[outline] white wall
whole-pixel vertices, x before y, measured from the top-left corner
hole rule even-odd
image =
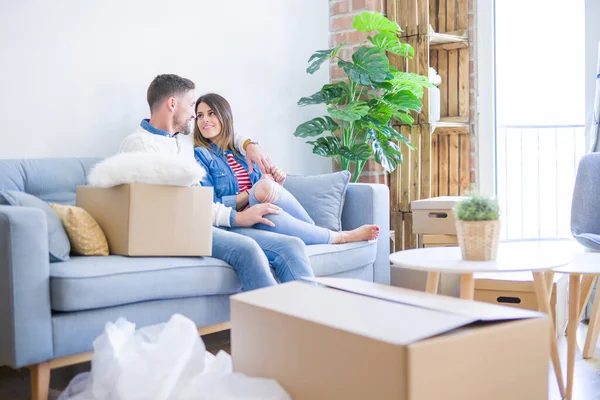
[[[197,86],[197,96],[210,90],[221,94],[232,103],[237,131],[256,138],[275,162],[291,173],[318,173],[331,171],[331,161],[311,154],[311,147],[292,135],[297,125],[319,114],[319,107],[299,108],[296,103],[300,97],[312,94],[328,81],[328,65],[312,77],[306,73],[307,60],[314,51],[328,48],[328,2],[323,0],[170,0],[88,0],[28,0],[0,2],[0,158],[96,156],[106,156],[115,153],[123,137],[132,132],[149,113],[145,97],[148,84],[159,73],[175,73],[193,80]]]
[[[590,140],[588,133],[591,125],[591,119],[596,83],[598,55],[598,48],[600,40],[600,0],[586,0],[585,11],[586,15],[585,30],[585,103],[586,137],[586,143]],[[586,151],[589,147],[586,145]]]

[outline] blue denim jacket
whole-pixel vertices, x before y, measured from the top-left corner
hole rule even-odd
[[[211,149],[200,147],[196,147],[194,151],[195,160],[206,170],[207,174],[199,183],[203,186],[214,186],[214,201],[236,209],[236,195],[239,194],[239,187],[237,177],[227,162],[227,154],[233,154],[235,160],[248,172],[248,166],[245,158],[237,155],[230,150],[224,151],[214,144],[211,144]],[[262,175],[258,167],[254,163],[253,171],[249,176],[253,185],[260,180]]]

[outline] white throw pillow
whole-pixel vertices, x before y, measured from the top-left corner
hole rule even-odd
[[[192,157],[188,158],[178,155],[139,152],[135,153],[121,153],[104,160],[92,168],[88,178],[88,185],[99,187],[111,187],[123,184],[138,183],[180,186],[188,186],[197,185],[206,174],[205,170]]]

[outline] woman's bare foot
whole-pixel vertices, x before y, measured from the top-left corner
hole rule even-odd
[[[351,231],[335,232],[334,238],[332,244],[339,244],[355,242],[361,241],[372,240],[377,238],[379,234],[379,227],[376,225],[364,225],[360,227]]]

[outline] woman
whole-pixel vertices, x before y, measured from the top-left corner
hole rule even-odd
[[[196,160],[207,170],[207,176],[200,182],[204,186],[214,186],[214,200],[239,211],[259,203],[271,203],[281,208],[281,213],[266,216],[275,226],[270,226],[264,223],[256,224],[255,228],[297,237],[303,240],[305,244],[338,244],[377,239],[380,228],[376,225],[364,225],[354,230],[338,232],[316,226],[299,202],[282,186],[286,178],[285,172],[277,167],[273,167],[271,174],[261,174],[260,169],[254,166],[252,172],[248,173],[249,168],[244,158],[238,153],[233,144],[234,132],[231,108],[228,102],[220,95],[211,93],[200,97],[196,103],[196,122],[194,130],[195,154]]]

